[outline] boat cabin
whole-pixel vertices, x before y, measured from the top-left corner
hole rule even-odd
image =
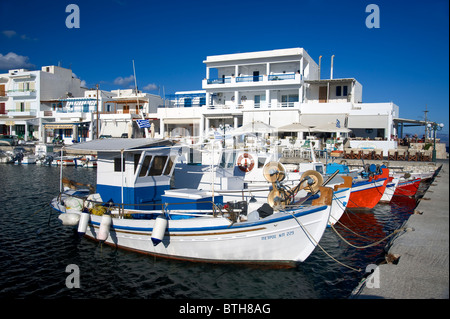
[[[103,202],[125,203],[125,208],[140,209],[161,209],[161,199],[165,191],[170,189],[170,184],[178,154],[179,147],[173,147],[173,142],[166,140],[141,138],[143,139],[102,139],[74,145],[69,148],[71,152],[83,153],[83,151],[96,152],[98,156],[97,167],[97,181],[96,192],[100,195]]]

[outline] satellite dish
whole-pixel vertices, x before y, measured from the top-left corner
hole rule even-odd
[[[264,166],[263,170],[263,174],[266,180],[271,183],[280,182],[284,180],[286,175],[285,173],[286,171],[284,165],[278,162],[272,161],[271,161]]]
[[[318,172],[314,170],[308,170],[303,173],[301,177],[301,181],[307,178],[309,179],[304,182],[302,182],[308,186],[304,187],[311,192],[315,193],[319,191],[319,187],[323,185],[323,179],[322,175]]]

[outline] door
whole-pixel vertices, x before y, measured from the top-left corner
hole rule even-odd
[[[259,80],[259,71],[254,71],[253,74],[253,82],[258,82]]]
[[[328,96],[327,87],[325,86],[321,86],[323,87],[319,87],[319,103],[326,103],[327,101],[327,94]]]
[[[255,108],[259,108],[260,107],[261,97],[260,95],[255,95],[254,98],[254,106]]]

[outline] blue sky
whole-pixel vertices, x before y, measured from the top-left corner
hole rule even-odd
[[[400,107],[400,118],[422,119],[427,105],[429,119],[446,124],[443,132],[448,133],[449,119],[449,0],[412,1],[398,0],[342,0],[338,1],[326,0],[239,0],[142,1],[132,0],[56,1],[0,0],[0,73],[9,67],[23,67],[34,69],[53,64],[68,67],[90,87],[100,84],[100,88],[107,90],[126,87],[133,84],[130,77],[133,73],[132,60],[135,60],[138,87],[150,93],[162,94],[163,87],[166,94],[184,90],[199,90],[206,71],[203,61],[209,55],[300,47],[304,48],[315,61],[322,54],[322,78],[329,77],[330,59],[334,53],[334,77],[355,77],[363,86],[363,102],[393,102]],[[380,9],[380,29],[366,28],[366,6],[371,3],[377,4]],[[66,6],[72,3],[78,4],[80,11],[80,28],[67,28],[65,22],[67,17]]]

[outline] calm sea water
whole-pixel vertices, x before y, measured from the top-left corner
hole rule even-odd
[[[51,199],[59,193],[59,168],[30,165],[0,165],[0,298],[114,298],[124,298],[141,299],[145,298],[240,299],[251,299],[348,298],[352,291],[364,276],[366,266],[383,260],[385,242],[369,249],[355,249],[348,245],[331,229],[327,229],[320,243],[324,250],[342,263],[364,271],[358,272],[336,263],[318,247],[305,262],[292,269],[272,269],[234,265],[220,265],[172,261],[115,249],[83,238],[79,239],[74,229],[62,226],[49,205]],[[402,225],[416,206],[415,199],[399,198],[391,204],[379,204],[375,209],[364,212],[348,212],[340,219],[344,226],[336,225],[338,233],[355,245],[364,246],[383,238]],[[95,182],[96,169],[67,167],[63,169],[64,176],[82,182]],[[66,288],[66,279],[69,274],[65,268],[71,264],[78,265],[80,272],[80,288]],[[369,239],[356,236],[353,232],[363,235]]]

